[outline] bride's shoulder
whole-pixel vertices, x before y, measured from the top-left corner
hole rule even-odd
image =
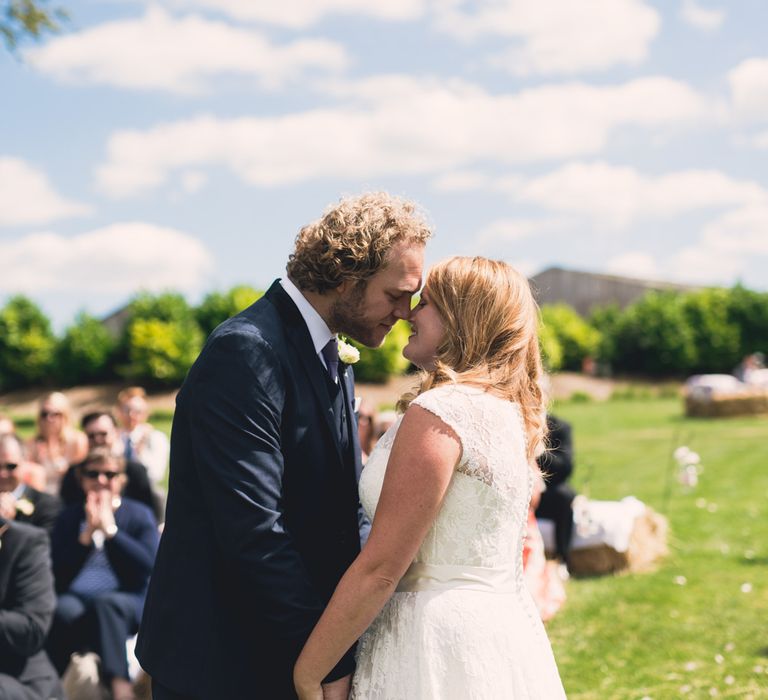
[[[411,402],[411,406],[417,406],[432,413],[453,427],[464,422],[471,411],[473,406],[484,394],[483,390],[466,384],[451,383],[437,386],[421,393]]]

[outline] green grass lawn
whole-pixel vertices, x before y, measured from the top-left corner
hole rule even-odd
[[[670,524],[670,555],[654,573],[569,581],[567,603],[548,628],[566,690],[571,700],[710,698],[768,698],[768,417],[714,420],[684,419],[680,399],[613,401],[604,403],[562,402],[554,411],[573,424],[576,453],[575,487],[592,498],[614,500],[632,494],[668,517]],[[684,443],[701,455],[703,469],[698,487],[686,494],[676,480],[676,468],[670,462],[671,451]]]
[[[567,585],[568,601],[547,628],[570,700],[598,700],[704,698],[768,698],[768,417],[698,421],[683,418],[680,398],[644,399],[601,402],[568,401],[557,405],[554,412],[573,423],[576,454],[575,488],[594,499],[614,500],[632,494],[670,518],[670,555],[654,573],[572,580]],[[701,454],[703,470],[696,490],[686,494],[678,483],[670,457],[674,448],[684,444]],[[159,412],[152,416],[152,423],[169,433],[171,414]],[[31,418],[21,426],[23,433],[31,433],[35,423]]]

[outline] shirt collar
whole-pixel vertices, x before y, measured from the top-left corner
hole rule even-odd
[[[317,311],[309,302],[298,288],[288,277],[280,279],[280,284],[296,305],[309,331],[314,347],[316,354],[320,354],[322,350],[331,338],[336,338],[335,334],[331,332],[327,325]]]
[[[20,483],[17,487],[12,493],[13,497],[18,501],[22,497],[25,491],[26,487],[25,483]]]

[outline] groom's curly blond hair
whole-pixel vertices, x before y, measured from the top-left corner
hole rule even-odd
[[[424,216],[414,203],[383,192],[376,192],[342,199],[338,204],[328,209],[320,219],[302,228],[296,239],[294,252],[290,255],[286,270],[289,277],[301,290],[324,293],[337,287],[347,279],[362,284],[388,264],[391,248],[402,240],[424,245],[432,234]]]

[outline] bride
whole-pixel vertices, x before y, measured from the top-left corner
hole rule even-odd
[[[432,269],[411,320],[413,332],[403,354],[425,371],[418,391],[401,399],[402,416],[375,446],[360,480],[361,501],[373,523],[367,544],[342,578],[297,661],[293,678],[300,700],[322,700],[321,680],[360,636],[351,696],[359,700],[500,700],[515,698],[556,700],[565,696],[547,636],[522,577],[522,549],[537,454],[544,448],[545,416],[538,380],[542,369],[537,337],[538,313],[527,280],[505,263],[477,258],[451,258]]]

